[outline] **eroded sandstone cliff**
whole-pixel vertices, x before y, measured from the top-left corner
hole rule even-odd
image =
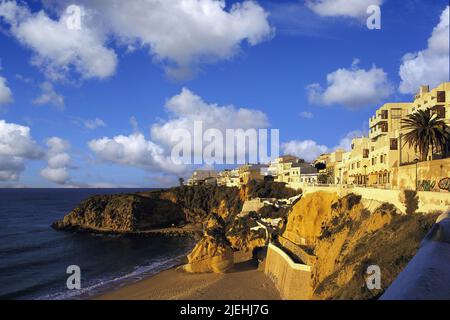
[[[317,258],[312,275],[313,292],[312,299],[369,299],[378,297],[392,282],[414,255],[418,248],[419,244],[436,219],[439,214],[424,214],[401,215],[397,213],[396,208],[388,204],[380,204],[376,210],[372,212],[366,209],[359,196],[353,194],[340,198],[334,193],[319,192],[305,195],[291,210],[283,236],[296,243],[305,245]],[[381,273],[381,290],[369,290],[366,285],[367,269],[369,265],[376,265],[380,267]]]
[[[204,273],[209,272],[220,273],[224,273],[233,269],[234,263],[234,259],[233,250],[230,243],[225,235],[225,230],[226,224],[221,216],[213,214],[211,216],[205,224],[203,236],[188,256],[188,263],[183,266],[183,270],[193,273]]]

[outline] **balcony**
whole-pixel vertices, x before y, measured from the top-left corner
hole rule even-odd
[[[380,135],[384,135],[388,133],[389,131],[389,129],[388,122],[380,119],[378,124],[370,129],[369,134],[369,138],[374,139],[378,138]]]
[[[388,112],[390,111],[386,110],[379,110],[376,115],[375,115],[369,119],[369,127],[371,128],[379,124],[380,122],[387,121],[389,117]]]

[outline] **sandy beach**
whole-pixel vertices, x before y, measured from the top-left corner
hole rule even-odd
[[[237,252],[235,255],[235,266],[233,271],[225,274],[192,274],[186,273],[176,268],[167,270],[151,277],[106,293],[95,298],[98,300],[181,300],[185,299],[190,300],[239,300],[243,299],[254,300],[275,300],[280,299],[280,295],[274,285],[266,275],[257,269],[257,263],[251,259],[251,255]]]

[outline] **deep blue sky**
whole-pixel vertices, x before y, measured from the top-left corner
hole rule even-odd
[[[1,77],[5,77],[15,102],[1,106],[0,119],[30,128],[32,137],[39,146],[46,150],[45,140],[54,135],[70,142],[71,166],[69,170],[73,181],[89,184],[102,183],[135,186],[152,186],[164,183],[170,177],[155,170],[148,170],[131,165],[100,163],[87,145],[88,141],[105,137],[111,138],[120,134],[128,135],[133,132],[130,116],[137,120],[141,132],[150,139],[149,127],[156,122],[167,120],[168,114],[164,107],[167,100],[180,93],[183,86],[202,98],[205,102],[259,110],[265,113],[272,127],[280,129],[280,142],[313,140],[319,145],[334,147],[352,130],[366,130],[368,119],[380,104],[376,104],[350,109],[338,102],[325,106],[310,103],[306,87],[313,82],[326,87],[326,76],[340,68],[350,69],[354,58],[360,59],[359,69],[369,70],[373,65],[384,70],[394,90],[382,102],[399,101],[411,101],[412,95],[400,93],[398,89],[400,83],[399,70],[404,54],[425,50],[434,27],[438,25],[442,12],[448,4],[448,0],[413,0],[409,1],[385,0],[382,6],[382,30],[368,30],[363,22],[350,17],[320,17],[298,1],[261,1],[257,2],[270,14],[268,19],[275,32],[272,38],[252,46],[243,42],[239,53],[228,59],[209,63],[199,63],[199,71],[188,80],[176,80],[166,76],[163,63],[153,61],[147,49],[140,49],[127,54],[125,48],[112,41],[108,45],[118,54],[118,63],[115,74],[105,79],[80,79],[74,74],[72,83],[52,81],[55,91],[64,98],[64,110],[60,110],[49,103],[38,105],[32,103],[41,93],[40,84],[48,80],[40,68],[30,63],[33,52],[11,35],[8,24],[1,24],[3,31],[0,36]],[[16,179],[1,181],[0,185],[53,186],[58,185],[43,178],[39,172],[47,165],[45,156],[37,160],[24,159],[25,168]],[[91,131],[75,119],[90,119],[101,118],[107,125]],[[301,117],[302,112],[312,112],[313,118]],[[31,11],[36,12],[41,6],[33,2]],[[18,75],[30,80],[19,80]],[[283,6],[292,6],[287,12]]]

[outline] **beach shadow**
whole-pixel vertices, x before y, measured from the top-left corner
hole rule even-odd
[[[258,263],[255,259],[251,259],[249,260],[240,262],[235,264],[234,267],[234,272],[236,273],[248,271],[255,270],[258,268]]]

